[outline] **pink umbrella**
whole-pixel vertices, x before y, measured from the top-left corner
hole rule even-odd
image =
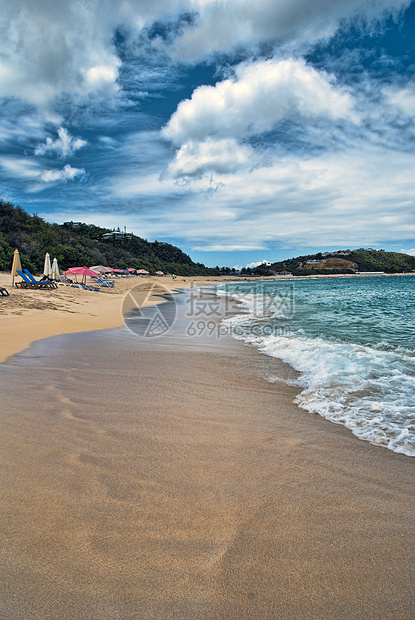
[[[149,275],[149,271],[142,269],[141,269],[137,270],[138,275],[139,274],[142,274]]]
[[[127,270],[128,272],[132,272],[137,271],[133,268],[128,268]]]
[[[94,271],[89,268],[84,266],[85,267],[75,267],[68,269],[65,273],[65,275],[82,275],[82,280],[86,279],[87,276],[96,278],[101,276],[100,275],[100,274]]]

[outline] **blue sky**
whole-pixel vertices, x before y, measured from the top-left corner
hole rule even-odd
[[[264,260],[272,261],[321,250],[371,247],[415,253],[415,3],[408,0],[271,0],[103,0],[3,0],[0,21],[0,197],[52,222],[82,221],[111,228],[124,227],[147,239],[171,242],[205,265],[243,266]]]

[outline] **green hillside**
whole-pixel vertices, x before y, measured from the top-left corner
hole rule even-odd
[[[287,271],[297,276],[313,275],[345,274],[359,272],[407,273],[415,270],[415,257],[401,253],[361,248],[356,250],[345,250],[337,252],[302,256],[273,263],[268,269],[269,273]]]
[[[76,266],[104,264],[116,268],[125,269],[129,267],[146,269],[153,273],[158,270],[183,276],[202,275],[216,275],[218,270],[205,267],[199,263],[194,263],[189,256],[173,245],[157,241],[149,242],[134,235],[121,239],[103,239],[103,235],[112,231],[94,225],[67,223],[61,225],[48,223],[36,215],[32,216],[19,207],[0,201],[0,271],[10,271],[14,249],[19,249],[22,266],[35,273],[40,273],[43,269],[45,252],[49,252],[51,259],[56,257],[61,270]]]

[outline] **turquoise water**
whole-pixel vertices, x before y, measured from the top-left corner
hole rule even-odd
[[[234,336],[256,345],[261,352],[289,363],[301,374],[296,383],[302,388],[295,402],[303,409],[319,414],[336,423],[343,424],[360,438],[410,456],[415,456],[415,327],[413,318],[415,309],[415,276],[372,277],[355,278],[327,278],[228,284],[220,288],[219,294],[231,295],[241,301],[243,312],[225,321]]]

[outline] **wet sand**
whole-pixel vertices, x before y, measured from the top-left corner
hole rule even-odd
[[[282,383],[271,383],[265,378],[290,375],[291,369],[228,337],[214,338],[185,337],[180,330],[186,319],[180,316],[172,335],[159,338],[138,338],[125,329],[56,337],[38,343],[0,366],[0,448],[2,488],[1,511],[1,583],[0,618],[15,619],[291,619],[409,619],[414,617],[414,460],[356,439],[349,431],[294,406],[295,389]]]

